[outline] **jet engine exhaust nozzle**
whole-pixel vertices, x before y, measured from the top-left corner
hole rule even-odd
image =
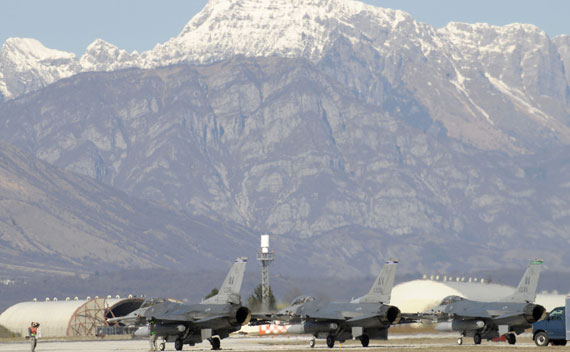
[[[238,308],[235,314],[235,315],[231,320],[231,324],[235,326],[238,325],[242,325],[240,326],[246,325],[250,322],[251,316],[251,311],[246,307],[242,307],[244,306]]]
[[[394,306],[385,305],[380,309],[379,314],[379,318],[383,324],[388,325],[393,324],[397,324],[400,320],[401,318],[401,314],[400,309]]]
[[[540,320],[544,318],[546,314],[546,310],[543,306],[536,304],[528,304],[524,309],[524,316],[527,322],[531,324]]]

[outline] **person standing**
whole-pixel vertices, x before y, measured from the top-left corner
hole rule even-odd
[[[39,323],[34,322],[33,321],[28,329],[28,331],[30,339],[31,348],[31,352],[35,352],[37,344],[37,339]]]
[[[156,326],[154,320],[153,320],[148,324],[149,332],[149,338],[150,350],[148,350],[152,352],[157,351],[157,348],[156,343],[158,336],[155,328]]]

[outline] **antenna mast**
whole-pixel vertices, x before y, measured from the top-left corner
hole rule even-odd
[[[261,235],[261,248],[257,255],[257,259],[260,263],[262,268],[261,272],[262,276],[261,284],[262,288],[262,306],[264,310],[269,309],[269,275],[268,266],[273,262],[274,258],[274,251],[269,251],[269,235]]]

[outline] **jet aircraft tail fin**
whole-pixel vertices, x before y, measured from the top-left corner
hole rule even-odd
[[[368,294],[357,299],[352,302],[359,303],[380,303],[389,304],[391,297],[391,292],[394,284],[398,260],[389,260],[391,261],[386,261],[380,273],[376,279],[373,285]]]
[[[209,298],[201,302],[203,304],[226,304],[228,303],[241,304],[241,298],[240,293],[244,274],[247,262],[247,257],[238,257],[235,261],[227,275],[217,295]]]
[[[536,291],[542,267],[543,260],[531,260],[514,294],[504,298],[500,301],[517,302],[534,302],[536,295]]]

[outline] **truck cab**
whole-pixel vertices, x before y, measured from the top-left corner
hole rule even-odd
[[[567,309],[563,306],[554,308],[544,319],[533,324],[533,339],[537,346],[548,346],[550,343],[555,346],[565,346],[567,341],[566,322],[567,318],[566,313]],[[565,304],[569,304],[568,298]]]

